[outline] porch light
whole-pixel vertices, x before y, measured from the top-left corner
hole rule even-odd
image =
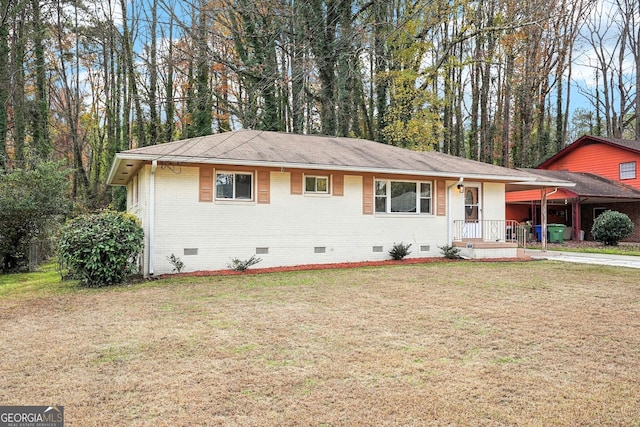
[[[463,194],[464,192],[464,185],[460,183],[461,184],[457,184],[457,189],[460,194]]]

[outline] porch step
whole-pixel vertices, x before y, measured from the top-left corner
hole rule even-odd
[[[480,240],[472,239],[467,239],[469,240],[453,242],[453,246],[459,248],[487,249],[517,248],[518,246],[517,242],[488,242]]]

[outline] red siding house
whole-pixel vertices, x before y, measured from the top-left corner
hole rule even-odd
[[[564,224],[567,228],[565,238],[578,239],[582,237],[588,240],[592,238],[590,232],[595,217],[606,210],[616,210],[627,214],[635,224],[634,234],[626,240],[640,242],[640,176],[637,169],[640,164],[640,141],[583,136],[541,164],[536,169],[531,171],[550,178],[563,179],[577,184],[572,188],[546,189],[548,202],[547,210],[548,222]],[[520,191],[506,194],[507,207],[506,211],[507,219],[529,220],[535,224],[540,224],[540,209],[541,191]]]

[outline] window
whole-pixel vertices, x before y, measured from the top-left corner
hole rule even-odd
[[[241,200],[252,200],[252,187],[253,175],[250,173],[228,173],[216,173],[216,199]]]
[[[605,212],[609,210],[608,208],[600,207],[598,208],[593,208],[593,218],[594,220],[600,215]]]
[[[431,183],[420,183],[420,189],[421,187],[420,196],[420,201],[419,199],[420,207],[420,213],[431,213]]]
[[[432,199],[431,183],[425,182],[399,181],[385,180],[375,180],[375,213],[416,213],[431,214]]]
[[[635,162],[620,163],[619,168],[619,175],[621,180],[626,179],[635,179],[636,177],[636,162],[634,161]]]
[[[305,176],[305,193],[317,193],[328,194],[328,184],[329,180],[327,176]]]

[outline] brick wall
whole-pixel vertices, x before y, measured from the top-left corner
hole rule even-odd
[[[582,213],[581,218],[582,228],[585,232],[585,240],[593,240],[593,237],[590,231],[593,225],[593,212],[594,208],[603,208],[618,211],[627,215],[635,225],[633,234],[629,237],[623,240],[626,242],[640,242],[640,202],[633,202],[629,203],[605,203],[594,205],[583,205],[581,212]]]

